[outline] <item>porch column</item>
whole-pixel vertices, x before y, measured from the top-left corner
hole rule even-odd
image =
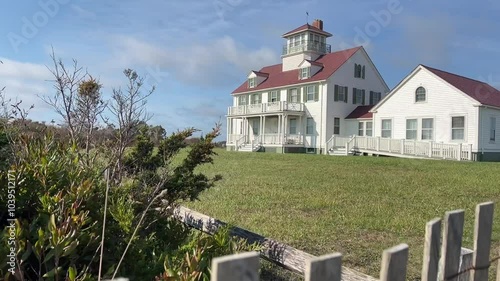
[[[265,138],[265,134],[266,122],[266,116],[263,116],[263,125],[262,132],[263,138]]]
[[[278,124],[277,122],[278,130],[278,139],[280,139],[281,133],[281,115],[278,115]]]
[[[231,121],[232,119],[228,117],[227,120],[227,136],[226,140],[229,144],[231,141],[231,139],[230,138],[232,134],[232,130],[231,127],[232,123]]]
[[[287,127],[288,125],[288,116],[286,113],[284,116],[283,128],[284,132],[284,136],[288,136],[288,131]]]

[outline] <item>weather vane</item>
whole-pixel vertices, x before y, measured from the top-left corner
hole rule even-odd
[[[307,11],[306,12],[306,22],[308,25],[308,17],[309,15]]]

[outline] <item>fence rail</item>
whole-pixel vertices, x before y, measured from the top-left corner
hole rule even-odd
[[[460,280],[483,281],[488,281],[489,267],[491,266],[490,253],[494,206],[492,201],[476,205],[474,233],[474,248],[472,252],[465,255],[473,257],[470,264],[462,258],[462,240],[464,221],[464,210],[447,211],[443,220],[437,218],[430,221],[426,224],[422,273],[421,281],[456,281]],[[258,281],[259,253],[253,252],[214,258],[212,262],[213,273],[211,277],[211,281]],[[319,257],[309,257],[304,260],[304,276],[306,281],[332,281],[349,280],[345,274],[346,268],[342,266],[342,256],[339,252]],[[379,280],[384,281],[402,281],[406,280],[409,246],[405,244],[400,244],[394,247],[387,249],[383,252]],[[500,265],[498,265],[497,279],[500,280]],[[367,279],[375,280],[377,278],[369,277]],[[444,230],[441,238],[441,228]]]

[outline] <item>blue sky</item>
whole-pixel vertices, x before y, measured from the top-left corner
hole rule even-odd
[[[320,0],[182,0],[145,0],[141,1],[121,0],[41,0],[37,1],[9,1],[0,5],[0,58],[4,63],[0,68],[0,85],[6,86],[7,95],[36,106],[29,115],[32,119],[49,121],[57,116],[37,96],[53,94],[50,74],[45,66],[50,66],[50,54],[52,46],[57,56],[68,63],[75,59],[104,84],[103,93],[108,96],[113,88],[124,84],[122,70],[130,67],[147,77],[147,85],[156,85],[157,89],[148,102],[148,111],[154,115],[151,123],[163,125],[170,132],[192,126],[207,132],[220,118],[225,126],[225,115],[231,103],[230,93],[244,81],[250,70],[280,62],[281,47],[284,42],[280,35],[305,23],[307,10],[310,22],[316,18],[324,20],[324,29],[334,35],[328,42],[336,50],[353,46],[363,45],[391,89],[420,63],[488,82],[498,88],[500,84],[500,20],[500,0],[465,1],[461,0],[421,1],[403,0],[354,0],[342,1]]]

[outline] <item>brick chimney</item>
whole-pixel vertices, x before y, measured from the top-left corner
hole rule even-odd
[[[323,30],[323,21],[318,19],[315,19],[312,24],[312,26],[313,26],[321,30]]]

